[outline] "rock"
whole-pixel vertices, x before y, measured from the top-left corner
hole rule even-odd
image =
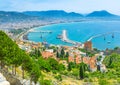
[[[18,78],[14,75],[8,72],[4,69],[1,69],[1,73],[5,76],[6,80],[9,81],[10,84],[8,85],[22,85],[19,79],[16,79]]]
[[[0,73],[0,85],[10,85],[10,84],[7,80],[6,82],[6,78]]]
[[[2,81],[4,82],[0,82],[0,85],[9,85],[11,84],[7,81]]]

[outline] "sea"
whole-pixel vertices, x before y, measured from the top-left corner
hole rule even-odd
[[[65,42],[64,42],[56,37],[59,35],[61,35],[63,30],[66,30],[67,35],[68,39],[79,42],[83,43],[90,39],[92,37],[93,48],[96,48],[100,50],[104,50],[108,48],[109,49],[114,49],[116,47],[120,47],[120,21],[108,21],[96,20],[92,20],[94,21],[89,21],[75,22],[67,23],[53,24],[39,27],[35,28],[34,29],[35,32],[32,32],[28,33],[28,39],[35,42],[48,42],[49,44],[60,45],[64,45],[71,46],[73,45]],[[38,31],[51,31],[51,33],[41,33]]]

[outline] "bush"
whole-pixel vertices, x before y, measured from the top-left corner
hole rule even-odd
[[[79,69],[73,69],[72,71],[72,75],[78,77],[79,75]]]
[[[62,74],[68,76],[69,73],[66,71],[62,71],[64,72],[59,72]]]
[[[56,74],[57,72],[57,70],[52,70],[53,74]]]
[[[110,83],[105,79],[99,79],[99,85],[108,85]]]
[[[86,78],[85,77],[84,82],[92,82],[94,81],[90,78]]]
[[[51,82],[51,80],[42,80],[41,82],[40,80],[40,85],[52,85]]]
[[[65,70],[65,66],[63,64],[59,64],[58,67],[59,71],[64,71]]]
[[[62,79],[61,75],[58,75],[54,77],[58,80],[61,81],[62,81]]]
[[[117,82],[120,84],[120,78],[116,80],[118,81]]]

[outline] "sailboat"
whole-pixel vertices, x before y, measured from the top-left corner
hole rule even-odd
[[[41,38],[43,38],[42,34],[40,37]]]
[[[114,34],[112,34],[112,38],[114,38]]]

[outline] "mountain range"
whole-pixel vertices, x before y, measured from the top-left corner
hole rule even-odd
[[[32,11],[18,12],[13,12],[9,11],[9,12],[4,11],[0,11],[0,22],[4,22],[15,21],[19,21],[30,20],[28,21],[33,20],[54,20],[52,19],[56,20],[60,20],[58,19],[63,20],[61,19],[70,20],[68,19],[75,20],[73,19],[79,20],[80,18],[99,17],[97,18],[104,17],[117,17],[119,16],[110,13],[104,10],[100,11],[95,11],[91,13],[90,13],[85,16],[79,13],[71,12],[69,12],[69,13],[62,10],[50,10],[48,11]]]
[[[64,17],[83,17],[83,15],[78,13],[72,12],[68,13],[64,11],[60,10],[51,10],[47,11],[27,11],[22,13],[30,16],[46,17],[61,17],[59,18]]]
[[[83,14],[72,12],[68,13],[64,11],[60,10],[51,10],[47,11],[27,11],[22,13],[30,16],[46,17],[114,17],[118,16],[117,15],[110,13],[109,12],[104,10],[100,11],[93,11],[93,12],[88,14],[85,16]]]
[[[37,19],[37,17],[29,16],[19,12],[12,12],[0,11],[0,22],[12,22],[17,21],[30,20]]]

